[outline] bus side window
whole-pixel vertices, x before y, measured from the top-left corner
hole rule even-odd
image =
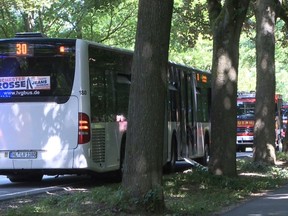
[[[210,94],[209,90],[211,89],[207,88],[201,88],[197,87],[197,106],[198,120],[201,121],[206,122],[210,120],[210,104],[211,102],[209,98],[210,98]]]
[[[106,114],[105,112],[106,117],[106,121],[111,122],[115,121],[116,119],[116,78],[116,72],[114,68],[111,70],[106,70],[105,73],[105,77],[106,81],[105,85],[106,103]]]
[[[92,122],[100,122],[106,121],[110,122],[116,120],[116,113],[115,109],[116,103],[116,88],[115,90],[116,68],[115,63],[117,59],[112,53],[104,50],[95,49],[91,46],[89,49],[89,64],[90,82],[90,86],[91,116]]]
[[[101,98],[102,97],[92,96],[91,97],[91,111],[92,115],[91,116],[92,122],[101,122],[105,121],[103,113],[103,102]]]
[[[117,82],[116,86],[117,98],[117,116],[123,116],[123,120],[127,118],[128,114],[129,95],[130,87],[131,81],[130,83],[129,77],[120,75],[117,75]]]
[[[99,71],[97,73],[97,69],[92,67],[93,68],[90,67],[90,88],[91,99],[90,97],[91,103],[91,116],[92,122],[100,122],[105,121],[105,82],[104,73]]]
[[[94,118],[96,122],[97,121],[106,121],[110,122],[117,121],[117,117],[122,116],[124,117],[120,119],[127,119],[128,109],[129,94],[130,84],[130,76],[132,60],[132,55],[119,55],[119,53],[114,52],[89,46],[89,63],[90,83],[91,105],[91,114],[92,122]]]

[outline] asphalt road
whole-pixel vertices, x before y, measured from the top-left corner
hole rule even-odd
[[[75,184],[81,184],[88,181],[89,179],[91,182],[91,178],[86,176],[65,176],[56,178],[54,177],[49,176],[45,176],[41,182],[37,182],[29,183],[30,182],[22,183],[11,183],[8,178],[5,177],[7,176],[0,176],[0,200],[5,200],[9,199],[23,196],[36,194],[58,190],[66,190],[73,186]]]
[[[236,154],[236,158],[249,157],[253,157],[253,152],[251,151],[248,151],[244,152],[237,152]]]

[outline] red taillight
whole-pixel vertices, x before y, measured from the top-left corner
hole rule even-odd
[[[90,125],[89,116],[87,114],[83,113],[79,113],[78,116],[78,122],[79,120],[78,127],[78,144],[82,144],[86,143],[90,141]]]

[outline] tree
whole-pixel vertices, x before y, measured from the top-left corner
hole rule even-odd
[[[16,32],[32,31],[37,32],[41,32],[50,37],[71,38],[81,38],[95,41],[111,45],[123,47],[132,47],[134,40],[136,21],[136,10],[137,12],[136,0],[103,0],[99,1],[89,0],[78,1],[60,0],[27,0],[23,1],[17,0],[11,1],[5,0],[1,0],[0,13],[1,18],[0,23],[0,37],[13,37]]]
[[[256,21],[256,42],[257,72],[256,95],[255,121],[254,132],[254,153],[253,157],[255,162],[262,162],[274,165],[276,161],[275,146],[275,137],[276,139],[275,130],[275,90],[276,86],[275,69],[275,34],[276,18],[279,17],[285,22],[287,27],[288,20],[287,13],[287,1],[261,0],[257,0],[255,9]],[[287,142],[286,139],[284,139],[285,146]]]
[[[36,26],[40,29],[38,30],[43,30],[43,25],[42,21],[43,18],[42,13],[44,10],[44,8],[50,8],[53,3],[56,0],[49,0],[51,1],[43,0],[32,0],[24,1],[16,0],[14,1],[13,2],[13,7],[16,13],[19,13],[21,16],[21,27],[24,29],[21,31],[31,32],[35,31],[35,26]]]
[[[275,164],[276,160],[275,149],[275,87],[275,38],[274,34],[275,22],[275,9],[276,5],[274,0],[257,0],[255,8],[256,22],[256,58],[257,70],[256,93],[255,118],[254,135],[254,161],[260,161]]]
[[[213,51],[212,74],[212,98],[211,121],[211,138],[212,142],[211,149],[211,155],[209,163],[209,171],[214,174],[219,175],[236,176],[236,170],[236,118],[237,108],[236,104],[237,96],[237,82],[239,55],[239,42],[241,30],[247,11],[249,4],[249,0],[243,0],[239,1],[235,0],[226,0],[222,6],[221,1],[215,0],[208,0],[208,8],[210,21],[213,34]]]
[[[209,23],[209,19],[206,0],[200,0],[196,1],[190,0],[175,0],[174,3],[172,26],[170,38],[170,47],[169,54],[170,60],[187,65],[189,65],[200,69],[207,70],[211,70],[212,58],[212,48],[211,31]]]
[[[16,16],[11,9],[12,5],[13,5],[11,1],[2,0],[0,4],[0,37],[3,37],[8,38],[11,34],[17,25],[16,20]]]
[[[185,51],[194,47],[198,41],[199,38],[205,38],[211,40],[211,34],[209,23],[209,18],[207,9],[206,0],[200,0],[196,1],[192,0],[176,0],[174,4],[173,20],[172,21],[171,44],[176,47],[178,52],[182,50]]]
[[[141,207],[163,209],[164,203],[162,184],[163,150],[164,137],[165,111],[165,102],[167,90],[167,66],[168,60],[169,38],[172,14],[173,0],[140,0],[139,5],[136,41],[132,67],[132,78],[130,92],[128,118],[128,127],[126,147],[123,171],[123,176],[122,185],[129,198],[136,199]]]

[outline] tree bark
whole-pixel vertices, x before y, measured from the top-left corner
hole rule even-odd
[[[209,171],[216,175],[220,175],[233,176],[237,175],[236,170],[236,150],[237,112],[237,84],[239,53],[239,42],[241,30],[247,11],[249,3],[249,0],[243,0],[239,1],[235,0],[226,0],[223,6],[221,5],[221,1],[215,0],[208,0],[208,8],[210,21],[213,34],[213,51],[212,74],[212,97],[211,120],[211,138],[212,142],[211,149],[211,155],[209,163]]]
[[[33,32],[34,27],[33,23],[34,25],[34,19],[32,15],[32,12],[26,13],[27,12],[23,12],[22,15],[24,26],[25,33],[26,32]]]
[[[275,164],[276,160],[275,149],[275,137],[276,139],[275,130],[275,38],[274,34],[275,22],[275,9],[276,5],[274,0],[257,0],[255,9],[256,17],[256,63],[257,69],[256,92],[255,122],[254,131],[254,161],[260,162],[265,162],[271,164]]]
[[[142,207],[147,208],[147,207],[160,210],[164,208],[164,200],[162,188],[163,147],[164,139],[164,134],[165,114],[165,104],[167,89],[167,70],[169,42],[173,4],[173,0],[140,0],[139,5],[136,41],[132,67],[132,77],[129,102],[128,121],[128,128],[122,185],[130,198],[138,200],[139,205],[144,204]]]

